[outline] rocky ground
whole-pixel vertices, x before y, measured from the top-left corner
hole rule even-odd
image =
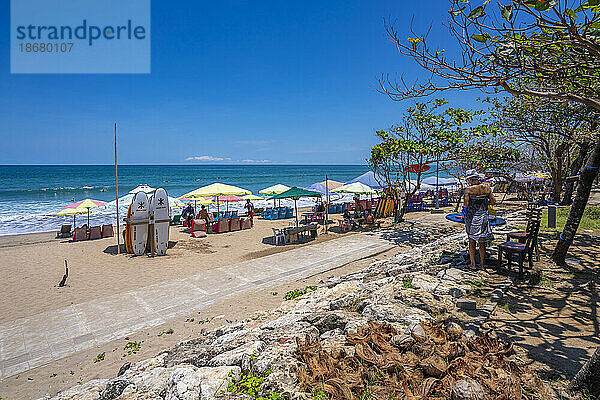
[[[436,330],[447,330],[443,337],[455,336],[449,348],[461,348],[468,353],[474,350],[481,358],[487,355],[472,344],[496,340],[495,358],[506,356],[502,373],[494,378],[514,382],[518,381],[522,361],[504,348],[484,325],[483,335],[472,339],[499,299],[505,279],[492,276],[484,271],[470,271],[465,269],[466,234],[443,228],[437,232],[436,239],[386,260],[376,261],[360,271],[342,277],[332,277],[318,285],[290,292],[281,306],[269,314],[202,334],[154,357],[131,365],[125,364],[114,378],[90,381],[58,394],[52,400],[168,399],[261,398],[275,400],[281,398],[300,399],[327,398],[324,392],[301,385],[300,377],[315,369],[305,363],[307,344],[318,343],[319,349],[337,360],[358,355],[351,339],[361,335],[375,322],[386,332],[386,343],[397,349],[406,349],[407,341],[419,343],[420,352],[442,346],[439,342],[431,342],[432,323],[438,323]],[[451,393],[454,399],[487,398],[491,391],[503,391],[502,387],[491,388],[484,382],[456,378],[444,373],[447,385],[450,381],[458,393]],[[418,369],[420,380],[430,382],[427,391],[442,384],[434,372],[450,366],[433,367],[417,362],[412,370]],[[554,398],[552,389],[540,384],[534,389],[517,384],[520,396],[530,399],[528,392],[535,391],[535,398]],[[480,290],[483,281],[487,287],[495,283],[482,302]],[[361,363],[368,363],[368,356],[357,357]],[[511,218],[518,224],[519,214]],[[487,344],[486,351],[493,347]]]

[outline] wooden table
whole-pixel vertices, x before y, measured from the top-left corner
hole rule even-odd
[[[312,238],[317,238],[317,233],[318,225],[314,224],[309,225],[297,227],[284,228],[285,233],[288,237],[290,243],[297,243],[301,234],[309,232]]]

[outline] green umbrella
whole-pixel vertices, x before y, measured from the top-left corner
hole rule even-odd
[[[307,190],[296,187],[289,188],[290,189],[275,195],[270,199],[293,199],[295,203],[296,228],[298,225],[298,219],[297,200],[303,197],[320,197],[321,195],[320,193]]]

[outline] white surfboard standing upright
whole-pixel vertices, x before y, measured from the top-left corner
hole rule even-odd
[[[152,203],[152,212],[154,221],[153,228],[155,250],[157,255],[165,255],[168,247],[169,239],[169,229],[170,223],[169,214],[170,216],[169,203],[167,193],[164,188],[158,188],[154,193]]]
[[[140,191],[135,194],[132,203],[132,220],[131,224],[132,228],[132,238],[133,250],[135,255],[140,255],[144,254],[146,248],[148,236],[149,208],[148,196],[143,192]]]

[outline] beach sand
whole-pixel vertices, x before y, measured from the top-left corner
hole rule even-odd
[[[64,307],[161,282],[193,275],[213,268],[292,249],[300,246],[332,239],[338,236],[335,232],[330,235],[319,235],[317,239],[305,244],[278,246],[271,245],[268,238],[273,236],[272,228],[287,227],[292,220],[264,220],[255,218],[255,225],[252,229],[218,234],[210,234],[205,238],[192,238],[183,227],[170,227],[170,241],[174,243],[165,256],[152,258],[147,256],[134,257],[128,254],[116,254],[116,237],[74,243],[69,239],[55,239],[55,233],[40,233],[0,237],[0,268],[3,278],[2,290],[0,294],[0,323]],[[65,259],[70,270],[66,287],[57,288],[65,272]],[[334,220],[340,216],[332,216]]]

